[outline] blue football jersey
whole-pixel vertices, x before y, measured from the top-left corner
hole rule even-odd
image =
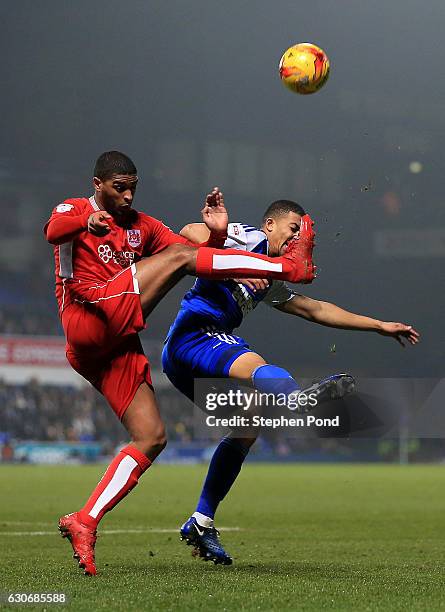
[[[200,319],[204,318],[221,329],[229,332],[240,326],[244,317],[250,312],[262,301],[272,306],[286,302],[296,295],[283,281],[273,280],[267,290],[254,292],[241,283],[232,280],[222,281],[216,281],[204,279],[197,279],[194,285],[186,294],[181,303],[181,309],[174,324],[179,324],[183,317],[190,321],[190,313],[195,313]],[[239,223],[230,223],[228,227],[228,237],[223,247],[253,252],[268,255],[268,243],[266,235],[263,231],[254,227]]]

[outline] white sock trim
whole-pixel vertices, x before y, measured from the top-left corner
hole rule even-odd
[[[96,518],[102,509],[120,492],[127,482],[132,472],[138,464],[132,456],[126,455],[119,464],[113,476],[108,484],[95,503],[93,507],[89,512],[89,516]]]
[[[194,517],[200,526],[207,528],[211,528],[214,524],[214,520],[199,512],[194,512],[192,516],[193,517]]]
[[[279,272],[283,271],[281,263],[276,263],[267,261],[260,258],[254,258],[244,255],[213,255],[213,268],[216,270],[224,270],[244,268],[245,269],[259,270]]]

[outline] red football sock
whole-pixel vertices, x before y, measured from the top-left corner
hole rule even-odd
[[[260,278],[272,278],[292,281],[296,282],[294,279],[298,273],[297,267],[297,263],[283,257],[277,257],[271,258],[264,255],[233,249],[229,249],[219,250],[214,248],[202,247],[198,249],[196,264],[196,275],[202,277],[212,279],[243,278],[255,277]],[[302,261],[301,272],[302,277],[305,272],[304,266]]]
[[[78,515],[81,522],[86,525],[95,528],[105,513],[115,507],[136,485],[140,476],[150,467],[151,462],[145,455],[132,445],[128,445],[122,449],[110,464],[105,473],[83,508],[79,511]]]

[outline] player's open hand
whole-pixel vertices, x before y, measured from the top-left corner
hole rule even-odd
[[[201,211],[203,220],[207,227],[212,233],[221,234],[227,234],[228,216],[224,203],[224,198],[223,194],[218,187],[214,187],[211,193],[208,194],[203,208]]]
[[[112,218],[110,214],[105,211],[101,210],[95,212],[91,214],[88,220],[88,231],[94,235],[99,237],[107,235],[110,231],[110,227],[109,222]]]
[[[382,322],[380,328],[377,332],[382,335],[394,338],[402,347],[405,347],[404,339],[408,341],[411,345],[415,345],[419,342],[420,338],[420,334],[412,326],[397,322]]]

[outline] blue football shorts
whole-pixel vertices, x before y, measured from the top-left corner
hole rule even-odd
[[[212,325],[192,329],[188,327],[172,327],[165,343],[162,355],[162,363],[164,371],[173,385],[193,401],[194,378],[227,378],[232,364],[242,354],[252,352],[247,343],[243,338],[218,329]]]

